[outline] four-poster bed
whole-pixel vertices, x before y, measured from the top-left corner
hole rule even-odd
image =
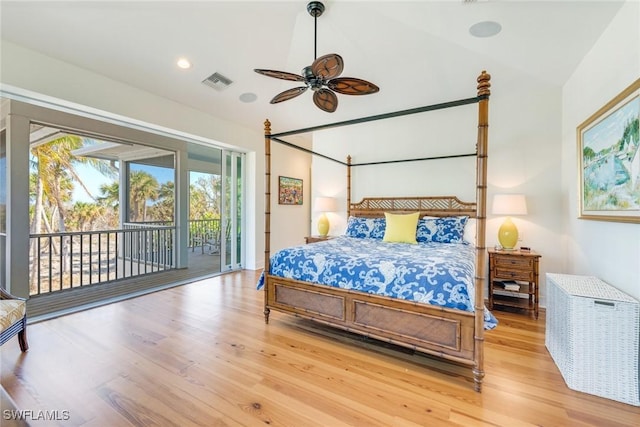
[[[469,99],[333,124],[272,135],[269,121],[265,121],[265,198],[265,268],[259,287],[264,287],[264,316],[268,324],[270,309],[280,311],[433,355],[472,367],[475,391],[480,391],[483,377],[483,348],[485,321],[484,293],[486,277],[486,250],[485,246],[488,126],[488,103],[490,92],[490,76],[484,70],[477,79],[477,96]],[[308,151],[280,139],[284,136],[338,126],[463,105],[478,103],[478,131],[476,152],[468,156],[476,156],[476,202],[462,202],[453,196],[437,197],[388,197],[366,198],[355,204],[351,200],[351,158],[345,163],[347,170],[347,209],[350,222],[357,223],[361,217],[370,219],[387,217],[387,228],[395,215],[417,213],[418,223],[434,227],[436,223],[451,220],[464,223],[467,217],[475,219],[475,245],[467,247],[471,257],[470,273],[461,280],[469,286],[455,285],[455,297],[450,284],[463,268],[456,266],[447,273],[444,267],[438,264],[439,275],[451,274],[447,279],[447,297],[458,302],[441,306],[421,302],[420,292],[411,291],[396,299],[384,290],[381,295],[370,290],[370,283],[354,286],[357,276],[337,280],[349,284],[344,288],[313,279],[320,272],[313,269],[303,268],[308,274],[297,277],[292,273],[297,267],[289,269],[281,264],[273,265],[270,249],[271,179],[271,140]],[[330,252],[341,252],[336,240],[305,245],[312,248],[312,255],[303,255],[304,248],[293,248],[296,255],[309,256],[307,260],[297,260],[297,266],[307,263],[330,256],[318,253],[325,243],[332,245]],[[428,245],[458,249],[456,253],[465,252],[461,239],[448,241],[436,239],[432,241],[427,230],[426,241]],[[274,262],[280,262],[280,258],[294,259],[291,253],[279,257],[280,251],[273,255]],[[435,268],[433,264],[420,264],[416,269]],[[372,244],[377,249],[382,248],[380,239]],[[457,304],[462,300],[471,302],[467,307]],[[423,245],[405,245],[401,248],[418,247]],[[356,253],[351,252],[352,259],[345,262],[352,263]],[[384,261],[377,260],[375,266],[383,265]],[[418,225],[418,241],[422,234]],[[369,261],[357,261],[365,265]]]

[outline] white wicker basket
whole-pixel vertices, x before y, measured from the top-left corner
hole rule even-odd
[[[545,344],[569,388],[591,394],[633,405],[640,406],[640,373],[639,362],[640,346],[640,302],[595,277],[547,273],[547,303]]]

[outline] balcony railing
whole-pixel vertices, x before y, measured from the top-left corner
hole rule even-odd
[[[165,226],[149,226],[115,230],[39,234],[31,235],[30,276],[30,295],[36,295],[89,285],[93,285],[120,279],[133,277],[174,268],[175,264],[173,246],[175,238],[175,227]]]
[[[157,222],[124,223],[122,229],[93,231],[38,234],[30,235],[30,295],[36,295],[134,277],[175,268],[175,227],[172,222]],[[204,248],[219,245],[220,223],[218,219],[210,220],[189,220],[188,247],[194,250],[198,247]]]

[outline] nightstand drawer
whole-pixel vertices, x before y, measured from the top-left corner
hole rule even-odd
[[[531,270],[533,266],[534,259],[530,257],[497,256],[493,259],[495,259],[495,264],[496,268],[504,267],[511,269],[516,269]]]
[[[523,271],[503,269],[497,266],[494,273],[494,277],[500,279],[505,279],[527,281],[529,282],[534,280],[533,276],[535,272],[531,271]]]

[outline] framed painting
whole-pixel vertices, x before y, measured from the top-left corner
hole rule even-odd
[[[279,187],[278,196],[279,204],[288,205],[303,205],[303,180],[284,176],[279,176]]]
[[[579,218],[586,219],[640,223],[640,146],[639,129],[640,107],[640,79],[638,79],[579,126],[577,130],[579,169]]]

